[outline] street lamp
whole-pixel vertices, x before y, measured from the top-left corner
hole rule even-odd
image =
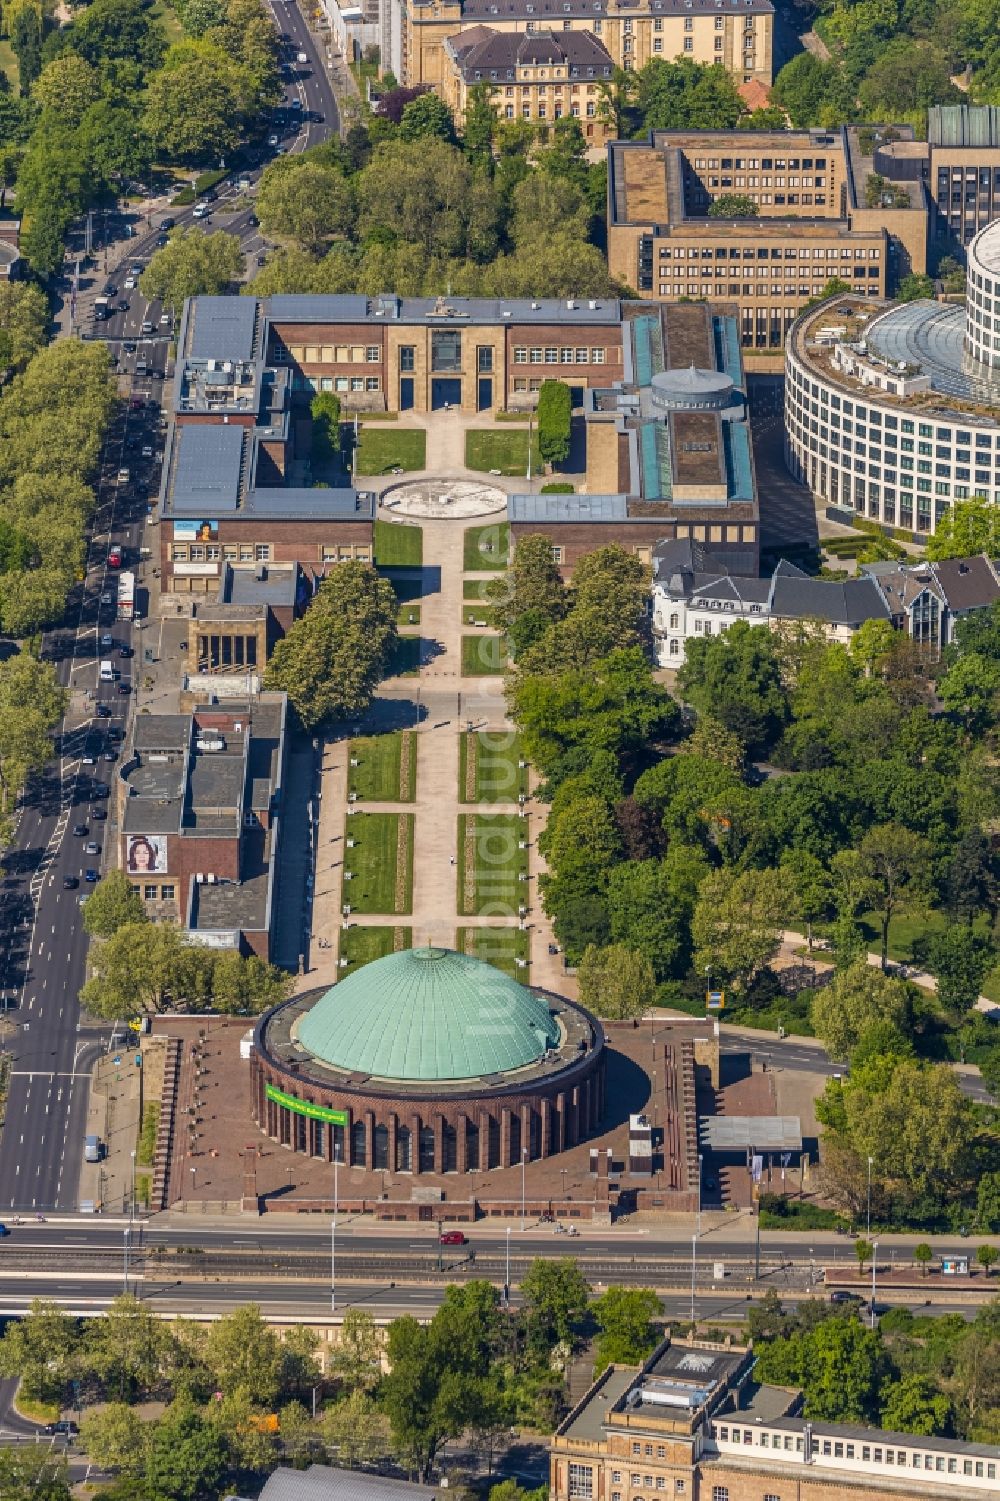
[[[129,1273],[130,1227],[126,1226],[123,1232],[123,1293],[128,1294]]]
[[[331,1313],[336,1313],[336,1230],[339,1195],[339,1145],[334,1137],[333,1145],[334,1161],[334,1194],[333,1213],[331,1225]],[[335,1129],[331,1125],[331,1132]]]
[[[192,1165],[190,1169],[192,1180],[192,1191],[194,1192],[196,1188],[196,1177],[197,1169],[196,1165]]]
[[[702,1184],[703,1156],[700,1152],[698,1155],[698,1190],[697,1213],[697,1236],[700,1237],[701,1229],[702,1199]]]
[[[135,1181],[136,1159],[136,1151],[132,1149],[131,1156],[131,1189],[130,1212],[130,1222],[134,1222],[135,1210],[135,1196],[136,1192]]]
[[[695,1321],[696,1277],[696,1258],[697,1236],[692,1236],[691,1284],[691,1317],[692,1335],[694,1331]]]
[[[871,1206],[872,1176],[873,1158],[870,1154],[867,1158],[868,1175],[867,1178],[867,1204],[866,1227],[866,1237],[870,1237],[871,1229]]]
[[[525,1175],[528,1152],[528,1148],[522,1148],[522,1152],[521,1156],[522,1180],[521,1208],[522,1232],[524,1232],[526,1228],[525,1189]]]
[[[872,1247],[872,1294],[870,1316],[870,1326],[874,1331],[876,1319],[875,1304],[878,1242],[876,1240]]]
[[[511,1226],[508,1224],[506,1228],[506,1262],[505,1285],[505,1305],[509,1308],[510,1298],[510,1270]]]

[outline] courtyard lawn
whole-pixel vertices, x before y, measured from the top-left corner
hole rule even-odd
[[[526,475],[528,467],[528,429],[510,428],[505,430],[483,429],[470,429],[466,435],[466,464],[469,469],[483,472],[498,471],[504,476]],[[531,445],[532,449],[531,467],[534,474],[542,473],[542,465],[536,431],[532,429]]]
[[[345,860],[343,902],[350,904],[354,912],[362,914],[407,914],[412,910],[413,814],[360,812],[346,819]],[[354,840],[354,848],[346,847],[349,840]]]
[[[519,737],[515,731],[497,730],[462,733],[460,742],[459,801],[465,803],[515,802],[520,793],[527,793],[527,770],[518,764],[523,757]]]
[[[422,563],[422,529],[418,526],[391,522],[376,519],[374,539],[375,565],[380,568],[419,568]]]
[[[518,847],[528,839],[528,819],[512,814],[466,814],[458,818],[458,911],[462,916],[489,915],[517,917],[520,904],[527,905],[528,885],[520,876],[527,877],[528,851]]]
[[[491,628],[495,626],[495,612],[493,608],[482,603],[470,605],[467,601],[462,608],[461,617],[461,624],[466,627],[475,627],[484,625]]]
[[[416,635],[400,635],[386,672],[386,677],[405,676],[415,676],[419,673],[420,659],[420,637]]]
[[[392,427],[380,428],[366,424],[362,426],[354,470],[356,475],[385,475],[397,468],[404,471],[420,470],[425,467],[426,437],[423,429],[400,429]]]
[[[503,636],[482,634],[474,636],[462,636],[462,676],[502,675],[506,665],[506,654]]]
[[[467,528],[464,533],[464,552],[463,567],[466,572],[505,569],[508,561],[509,525],[506,521],[500,522],[495,521],[478,527]]]
[[[356,793],[359,799],[388,802],[413,802],[415,795],[416,754],[416,739],[413,731],[402,731],[351,740],[349,748],[349,762],[358,761],[357,767],[350,763],[348,770],[348,792]]]
[[[457,930],[457,947],[459,951],[491,964],[500,970],[524,983],[528,983],[529,933],[516,928],[506,927],[462,927]],[[517,960],[525,961],[524,966],[517,964]]]
[[[400,603],[397,612],[397,626],[402,627],[409,625],[419,625],[421,616],[421,607],[419,603],[412,601],[405,601]]]
[[[375,959],[412,947],[412,929],[408,927],[375,927],[353,926],[341,934],[340,956],[348,961],[346,970],[348,974]]]
[[[463,582],[463,600],[468,601],[483,602],[486,598],[486,591],[492,583],[493,579],[479,579],[465,578]]]

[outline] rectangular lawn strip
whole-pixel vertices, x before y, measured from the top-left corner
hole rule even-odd
[[[467,528],[464,533],[464,554],[463,567],[466,572],[506,569],[507,564],[509,540],[509,524],[505,521],[496,521],[477,527]]]
[[[388,954],[412,947],[412,929],[408,927],[367,927],[360,925],[353,926],[343,933],[340,948],[340,956],[348,960],[347,973]]]
[[[482,472],[497,470],[504,475],[528,474],[528,429],[511,428],[507,430],[471,429],[466,433],[466,464],[468,468]],[[538,446],[537,429],[531,430],[532,472],[537,475],[541,469],[541,458]]]
[[[343,887],[343,902],[351,905],[353,911],[362,914],[389,914],[410,912],[412,904],[413,814],[359,813],[346,818],[346,839],[355,841],[353,849],[345,846],[345,879]],[[352,872],[352,879],[346,879],[347,872]]]
[[[400,635],[397,640],[397,644],[386,672],[386,677],[405,676],[415,676],[419,673],[420,659],[420,637],[416,635]]]
[[[415,794],[415,777],[416,755],[415,738],[412,730],[352,739],[349,748],[349,762],[358,761],[358,766],[348,765],[348,791],[358,794],[359,799],[388,802],[412,801]]]
[[[467,601],[484,602],[486,598],[486,590],[493,581],[489,579],[473,579],[465,578],[463,582],[463,600]]]
[[[355,473],[363,475],[381,475],[390,473],[397,468],[404,471],[419,470],[425,468],[426,436],[422,429],[377,428],[366,424],[362,426],[355,461]]]
[[[458,820],[458,911],[461,916],[488,915],[517,917],[520,903],[527,904],[527,883],[517,879],[522,874],[527,875],[528,852],[519,848],[519,842],[527,842],[528,821],[517,814],[462,814]]]
[[[457,936],[457,946],[459,951],[491,964],[505,973],[526,983],[528,978],[528,969],[515,963],[519,959],[527,961],[529,957],[529,934],[515,927],[460,927]]]
[[[504,638],[498,635],[479,634],[474,636],[462,636],[462,676],[491,675],[502,675],[506,666],[506,655]]]
[[[404,601],[399,604],[397,612],[397,626],[402,627],[409,625],[419,625],[421,617],[421,607],[418,601]]]
[[[422,563],[422,529],[418,526],[376,519],[374,530],[374,549],[376,566],[381,568],[406,567],[420,567]],[[406,434],[396,433],[388,435],[398,438]]]
[[[522,757],[519,735],[512,731],[498,730],[461,734],[460,740],[459,802],[467,803],[515,802],[520,793],[527,793],[527,768],[521,768],[518,764]]]
[[[493,627],[495,623],[495,615],[492,607],[481,603],[472,603],[466,602],[463,606],[461,613],[461,624],[466,627],[481,628],[480,622],[485,622],[487,627]]]

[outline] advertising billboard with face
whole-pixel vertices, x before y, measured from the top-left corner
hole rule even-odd
[[[129,835],[127,839],[126,866],[128,872],[141,874],[152,873],[165,873],[167,869],[167,841],[164,835]]]
[[[175,542],[185,543],[202,542],[219,542],[219,525],[217,520],[199,520],[175,519],[173,525],[173,538]]]

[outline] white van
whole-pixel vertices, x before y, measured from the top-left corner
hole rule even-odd
[[[115,679],[115,672],[112,660],[101,660],[100,664],[99,673],[100,681],[105,682],[113,682]]]

